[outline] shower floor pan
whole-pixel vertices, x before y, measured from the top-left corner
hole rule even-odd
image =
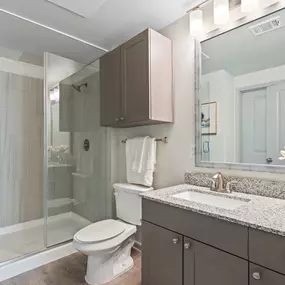
[[[42,219],[11,226],[6,228],[0,229],[0,264],[9,260],[44,249],[44,220]],[[89,221],[72,212],[71,212],[48,217],[47,238],[48,246],[59,244],[71,240],[76,232],[91,223]]]

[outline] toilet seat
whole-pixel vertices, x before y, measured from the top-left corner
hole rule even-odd
[[[118,246],[137,231],[136,226],[129,224],[126,223],[120,220],[113,220],[111,221],[116,222],[112,224],[118,223],[123,224],[125,228],[121,233],[111,238],[100,241],[83,242],[78,239],[78,234],[79,233],[75,234],[73,242],[74,246],[80,251],[84,253],[85,252],[93,252],[107,250],[112,249]],[[98,222],[93,224],[87,227],[94,226],[97,224],[109,220],[103,220],[105,221]]]
[[[113,238],[121,234],[125,231],[126,227],[126,224],[118,220],[108,219],[109,220],[104,220],[90,225],[77,232],[73,239],[75,239],[79,242],[86,244],[102,242]]]

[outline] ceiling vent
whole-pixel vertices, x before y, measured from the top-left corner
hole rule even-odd
[[[273,18],[249,27],[249,29],[254,36],[258,36],[272,31],[277,29],[283,27],[279,16],[274,18]]]

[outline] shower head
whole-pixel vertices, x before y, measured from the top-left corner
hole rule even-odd
[[[81,92],[81,89],[84,85],[86,87],[89,85],[87,83],[83,83],[83,84],[77,86],[77,85],[72,84],[72,87],[79,92]]]

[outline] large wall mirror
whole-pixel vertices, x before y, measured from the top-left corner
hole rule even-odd
[[[283,172],[284,161],[280,160],[280,151],[285,147],[285,9],[283,9],[220,35],[202,42],[199,48],[200,60],[196,61],[201,68],[197,79],[200,87],[197,96],[197,139],[198,153],[196,162],[197,166],[228,168],[235,168],[253,170],[279,171]]]

